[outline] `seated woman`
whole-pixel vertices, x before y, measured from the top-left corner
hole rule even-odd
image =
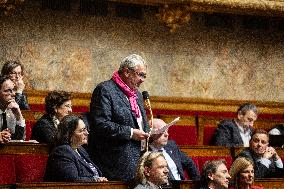
[[[77,116],[73,115],[69,115],[64,117],[58,127],[57,134],[55,140],[55,147],[49,156],[46,169],[44,180],[47,181],[83,182],[98,181],[107,181],[106,177],[101,177],[101,173],[99,169],[94,164],[90,159],[86,151],[82,146],[83,144],[87,144],[88,138],[88,132],[84,123],[82,119]]]
[[[230,189],[264,189],[263,187],[259,186],[253,186],[254,180],[254,167],[253,163],[250,159],[243,157],[238,157],[233,163],[230,169],[230,172],[229,172],[231,176],[232,186]]]
[[[16,61],[7,61],[3,66],[1,72],[1,74],[7,76],[14,82],[16,91],[15,90],[16,94],[15,99],[21,110],[28,110],[30,109],[28,103],[27,98],[24,92],[25,85],[23,79],[24,68],[22,64],[20,62]]]
[[[46,143],[50,144],[53,142],[55,133],[56,133],[57,128],[60,121],[64,116],[68,115],[72,112],[71,95],[70,93],[63,91],[53,91],[49,93],[45,99],[45,106],[46,114],[44,115],[37,121],[32,129],[32,134],[31,139],[36,140],[41,143]]]

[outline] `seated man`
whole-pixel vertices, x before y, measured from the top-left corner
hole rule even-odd
[[[169,179],[172,180],[185,180],[184,171],[185,169],[187,172],[191,180],[198,180],[200,179],[200,175],[198,170],[195,164],[192,159],[182,152],[180,150],[174,141],[170,140],[168,140],[168,136],[169,136],[167,129],[164,133],[159,136],[159,138],[153,140],[150,144],[150,150],[155,151],[161,151],[165,157],[166,160],[168,165],[169,173]],[[153,128],[155,129],[159,129],[165,126],[166,124],[163,120],[159,119],[153,119]]]
[[[269,144],[269,136],[267,132],[263,130],[259,129],[254,132],[250,141],[250,148],[243,151],[239,154],[239,156],[244,157],[246,157],[250,159],[254,162],[255,178],[268,178],[279,177],[283,177],[283,163],[281,159],[274,148],[268,146]]]
[[[133,189],[157,189],[161,188],[161,186],[168,183],[168,172],[169,172],[167,163],[162,153],[158,152],[146,152],[139,160],[137,167],[136,175],[136,179],[138,183],[138,185]]]
[[[229,181],[231,177],[226,166],[226,162],[223,160],[213,160],[211,161],[207,161],[203,166],[201,178],[201,188],[199,189],[227,189],[229,185]]]
[[[9,131],[11,134],[11,139],[14,140],[24,140],[25,136],[25,121],[22,115],[19,105],[16,103],[15,98],[15,93],[14,89],[15,85],[7,76],[0,76],[0,129],[2,132],[5,131]]]
[[[211,141],[211,145],[221,146],[234,147],[248,147],[249,145],[249,140],[250,140],[253,129],[253,125],[257,118],[258,113],[257,109],[255,105],[248,103],[244,103],[246,104],[241,105],[237,111],[237,118],[235,119],[229,120],[225,120],[220,123],[213,136]]]

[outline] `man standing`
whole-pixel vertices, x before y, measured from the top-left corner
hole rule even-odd
[[[241,105],[237,111],[237,118],[232,120],[225,120],[220,123],[213,136],[211,141],[211,145],[221,146],[234,147],[248,147],[251,136],[253,129],[253,125],[257,118],[258,114],[258,112],[256,106],[250,103],[246,103],[242,105]]]
[[[185,154],[182,152],[180,150],[174,141],[170,140],[168,140],[169,134],[168,135],[168,130],[167,130],[158,137],[160,138],[154,139],[150,144],[151,151],[162,152],[167,162],[169,171],[169,179],[172,180],[185,180],[184,171],[185,170],[186,170],[191,180],[198,180],[200,179],[200,175],[198,170],[193,160]],[[163,120],[154,118],[156,119],[153,119],[153,128],[156,129],[160,129],[166,125],[166,124]]]
[[[138,90],[139,86],[143,83],[147,75],[146,70],[147,66],[144,60],[139,55],[133,54],[124,59],[121,63],[118,71],[114,73],[110,80],[98,84],[93,93],[90,106],[91,123],[90,128],[89,152],[93,159],[96,165],[98,165],[103,174],[110,180],[116,180],[129,181],[134,178],[136,166],[142,149],[144,148],[143,143],[144,140],[149,137],[148,130],[148,125],[144,108],[141,94]]]
[[[201,188],[199,189],[227,189],[229,184],[229,179],[231,178],[229,174],[224,160],[214,160],[210,161],[207,161],[203,166],[201,178]]]
[[[16,103],[15,98],[15,93],[14,89],[15,85],[7,76],[0,76],[0,123],[1,131],[9,131],[11,134],[11,138],[6,138],[10,136],[6,134],[2,136],[6,139],[6,141],[11,139],[14,140],[24,140],[25,136],[25,122],[18,104]]]
[[[167,162],[164,157],[162,153],[156,152],[147,152],[146,151],[139,161],[136,174],[136,179],[138,183],[138,185],[133,189],[160,189],[162,185],[168,184],[168,171],[169,173]]]
[[[267,132],[263,130],[260,129],[255,131],[250,142],[250,148],[243,151],[238,156],[250,158],[254,163],[255,178],[272,178],[276,177],[280,178],[284,176],[283,162],[273,147],[269,147],[269,136]]]

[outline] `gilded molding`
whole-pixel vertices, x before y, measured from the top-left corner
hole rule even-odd
[[[153,96],[150,98],[151,102],[151,106],[153,110],[156,109],[165,110],[200,111],[225,112],[236,112],[236,111],[240,104],[247,102],[254,103],[259,109],[261,113],[274,114],[284,114],[284,102],[270,102],[256,101],[242,100],[244,101],[236,100],[232,100],[210,99],[192,98],[178,97],[169,97]],[[72,104],[75,106],[85,106],[89,107],[90,102],[91,98],[91,93],[78,93],[72,92]],[[26,92],[27,94],[29,104],[44,104],[44,99],[48,92],[49,91],[38,91],[30,90]]]

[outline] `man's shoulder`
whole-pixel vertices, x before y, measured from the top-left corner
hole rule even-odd
[[[165,147],[177,147],[177,145],[175,141],[173,140],[168,140],[168,141]]]
[[[251,151],[250,152],[249,148],[245,148],[245,149],[241,151],[238,155],[238,157],[246,157],[252,159],[253,159],[253,155]]]
[[[227,119],[220,121],[221,122],[217,125],[222,126],[226,126],[226,127],[230,126],[234,126],[235,125],[235,121],[232,119]]]
[[[111,87],[113,87],[115,84],[113,80],[111,79],[109,80],[107,80],[100,83],[96,86],[96,88]]]

